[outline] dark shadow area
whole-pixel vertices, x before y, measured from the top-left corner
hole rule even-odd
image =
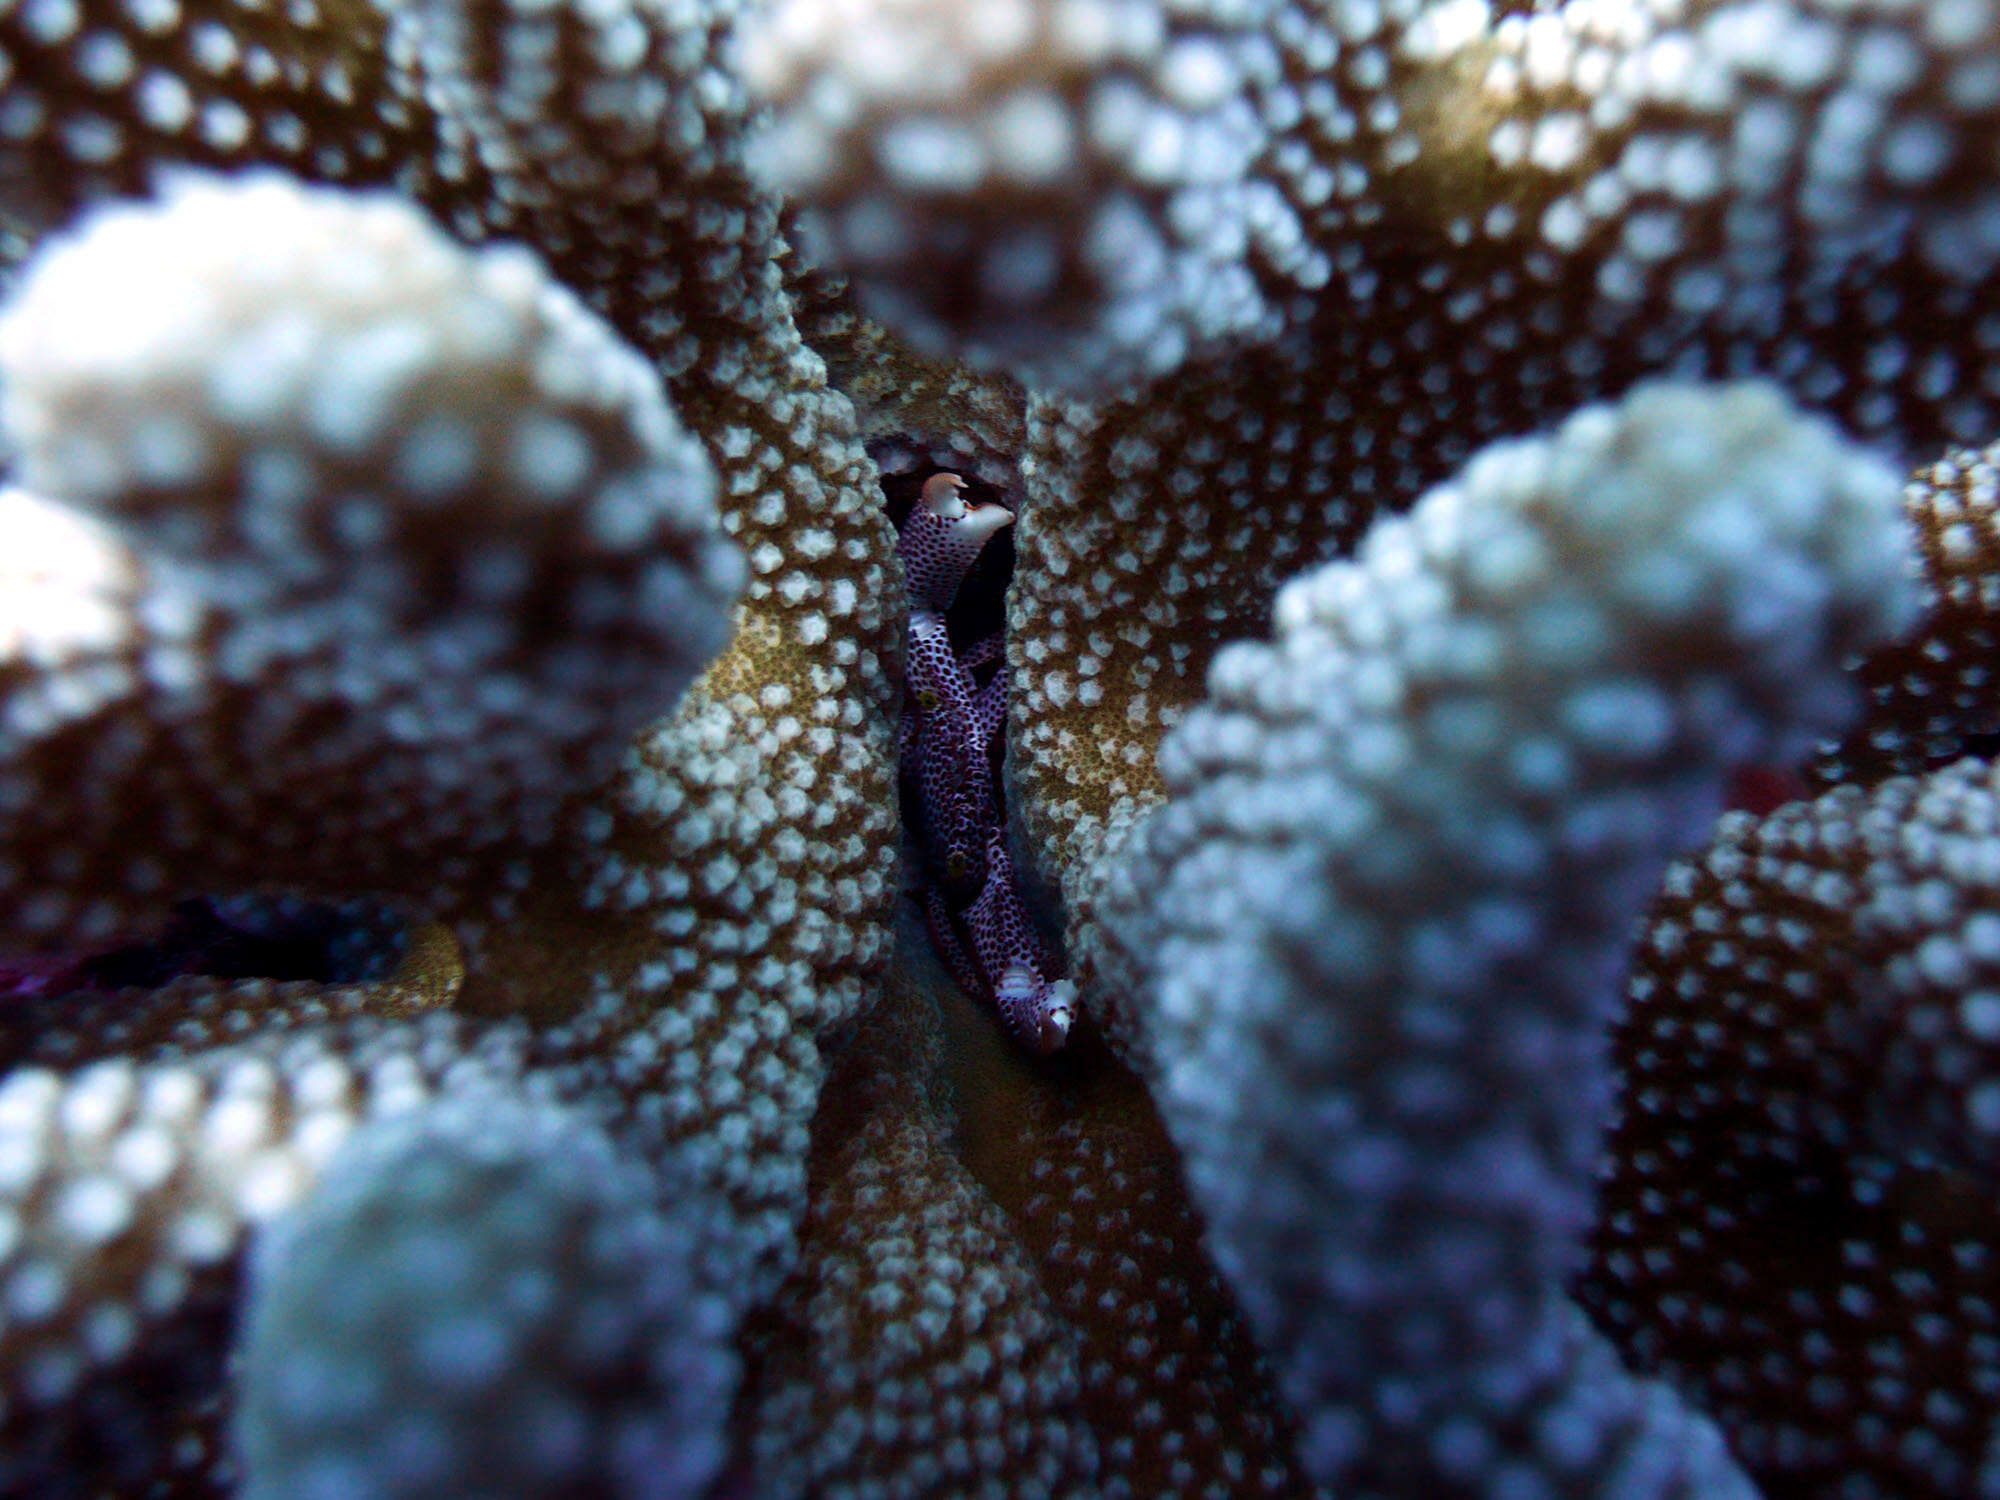
[[[219,899],[197,898],[175,904],[162,935],[150,943],[122,948],[84,960],[77,969],[85,984],[97,988],[156,987],[183,975],[340,983],[364,982],[386,976],[401,955],[405,942],[403,918],[391,909],[369,901],[316,902],[287,897]]]
[[[52,999],[74,992],[156,988],[188,976],[339,984],[368,982],[387,977],[403,956],[408,939],[406,918],[395,908],[367,900],[317,901],[287,896],[195,897],[175,903],[155,937],[98,951],[0,959],[0,999]]]

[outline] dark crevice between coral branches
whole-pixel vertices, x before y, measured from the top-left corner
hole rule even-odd
[[[341,984],[379,980],[392,972],[408,945],[405,915],[391,907],[365,900],[317,901],[285,896],[195,897],[175,903],[156,936],[98,950],[0,958],[0,999],[54,998],[73,991],[155,988],[188,976]]]

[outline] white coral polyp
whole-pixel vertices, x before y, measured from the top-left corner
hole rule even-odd
[[[311,518],[280,513],[327,504],[313,482],[331,482],[336,464],[394,457],[424,502],[473,493],[494,521],[576,505],[606,481],[645,471],[670,480],[652,487],[659,510],[644,540],[693,554],[702,580],[723,594],[734,574],[717,534],[714,476],[698,445],[682,431],[647,364],[550,279],[533,255],[512,246],[469,252],[447,240],[417,208],[393,197],[307,189],[276,175],[227,180],[180,176],[161,202],[103,208],[37,258],[0,323],[8,428],[20,450],[23,483],[40,494],[145,514],[132,503],[160,491],[248,482],[242,497],[265,512],[232,518],[223,535],[258,547]],[[414,429],[455,450],[455,463],[398,450]],[[187,541],[191,518],[181,513],[166,526],[172,540]],[[257,465],[285,470],[294,483],[257,482]],[[377,504],[405,500],[378,474]]]

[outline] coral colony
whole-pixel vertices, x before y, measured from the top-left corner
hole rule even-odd
[[[2000,1495],[2000,428],[2000,0],[0,0],[0,1496],[1319,1496],[1353,1500],[1942,1500]]]

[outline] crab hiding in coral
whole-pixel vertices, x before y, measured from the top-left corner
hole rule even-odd
[[[1058,976],[1021,897],[1007,847],[996,765],[1006,713],[1008,673],[1001,631],[983,634],[961,649],[953,641],[946,616],[987,540],[1014,521],[1013,513],[998,503],[965,499],[966,482],[956,473],[941,470],[927,478],[899,533],[898,550],[904,565],[911,610],[906,645],[907,696],[899,733],[902,775],[914,798],[926,875],[922,900],[933,940],[957,980],[970,991],[994,999],[1011,1032],[1036,1052],[1051,1052],[1064,1045],[1074,1013],[1075,987]]]

